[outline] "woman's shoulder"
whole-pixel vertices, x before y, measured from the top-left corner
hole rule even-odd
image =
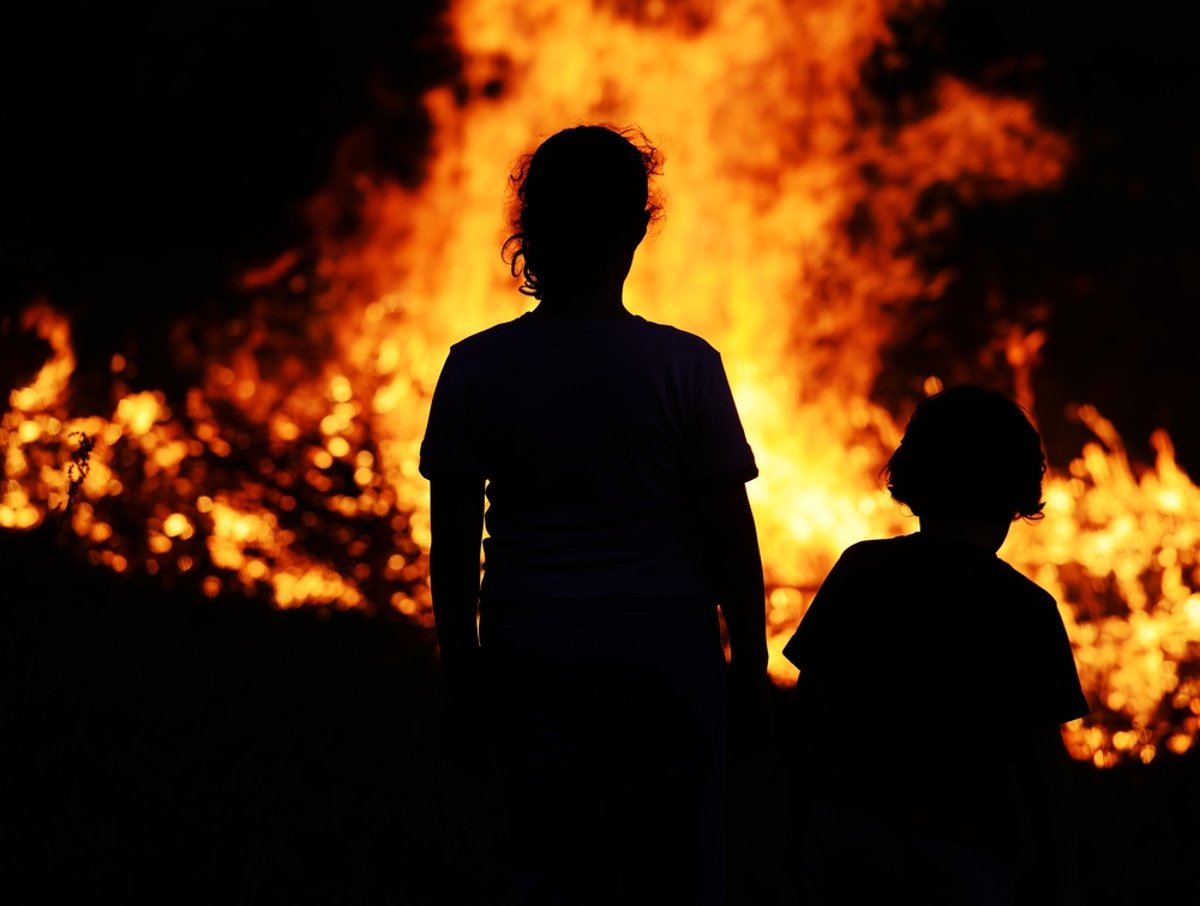
[[[699,335],[673,325],[648,320],[640,316],[635,316],[635,321],[640,329],[646,334],[664,343],[674,344],[681,348],[690,350],[703,354],[719,354],[715,347],[707,340]]]
[[[621,348],[641,360],[672,364],[687,371],[714,372],[723,368],[720,352],[703,337],[672,325],[651,321],[637,315],[622,318],[588,321],[542,319],[527,313],[514,319],[496,324],[464,337],[451,345],[448,365],[457,370],[490,370],[489,364],[500,366],[526,353],[533,354],[544,348],[547,342],[580,344],[614,351]]]
[[[498,323],[466,336],[451,344],[451,351],[471,352],[511,342],[525,333],[529,324],[528,315],[523,315],[514,319]]]
[[[634,316],[631,333],[640,349],[660,362],[669,362],[685,371],[713,375],[724,369],[722,357],[718,349],[706,339],[687,330],[668,324],[656,322]]]
[[[519,355],[522,349],[536,345],[536,341],[529,334],[528,315],[499,323],[463,337],[450,345],[445,367],[455,372],[474,373],[480,370],[488,372]]]

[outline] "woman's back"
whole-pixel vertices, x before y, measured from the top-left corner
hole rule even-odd
[[[742,431],[718,353],[700,337],[635,316],[588,320],[561,320],[529,314],[466,339],[453,347],[437,391],[422,452],[422,466],[432,474],[450,467],[486,476],[489,481],[484,593],[489,598],[711,594],[698,557],[695,532],[685,516],[689,497],[699,484],[744,481],[756,475],[753,456]]]

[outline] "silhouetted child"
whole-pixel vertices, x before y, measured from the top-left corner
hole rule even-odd
[[[825,580],[783,653],[801,670],[796,692],[809,745],[804,768],[810,789],[804,860],[805,884],[811,903],[989,904],[1073,901],[1075,881],[1066,756],[1059,725],[1088,712],[1066,634],[1053,597],[995,556],[1015,518],[1040,519],[1045,462],[1039,435],[1020,408],[999,392],[962,384],[920,403],[886,469],[890,494],[920,519],[920,531],[903,537],[862,542],[847,548]]]

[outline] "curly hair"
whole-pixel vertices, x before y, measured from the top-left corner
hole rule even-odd
[[[532,154],[522,157],[510,179],[513,195],[509,234],[500,251],[513,276],[524,279],[519,291],[541,300],[548,288],[573,285],[598,275],[615,255],[636,247],[646,224],[660,215],[661,203],[651,179],[661,173],[662,156],[636,127],[619,128],[601,124],[570,127],[547,138]]]
[[[891,496],[918,517],[927,515],[1038,520],[1043,516],[1042,484],[1046,466],[1041,439],[1026,413],[1003,393],[971,384],[953,386],[918,403],[900,444],[883,470]]]

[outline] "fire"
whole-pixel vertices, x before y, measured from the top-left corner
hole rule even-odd
[[[882,345],[907,307],[940,295],[950,275],[924,273],[910,250],[950,225],[946,207],[922,212],[916,202],[935,186],[973,204],[1054,188],[1071,162],[1068,142],[1039,124],[1029,101],[992,95],[947,76],[937,83],[928,109],[899,124],[885,118],[859,80],[867,55],[893,42],[885,19],[895,2],[596,3],[555,0],[458,0],[450,14],[466,63],[466,91],[435,90],[424,99],[436,129],[427,179],[415,190],[367,173],[349,174],[312,203],[315,252],[290,251],[242,280],[254,302],[247,317],[177,340],[181,360],[203,363],[204,377],[174,412],[161,392],[131,392],[120,375],[129,363],[114,355],[117,396],[108,414],[72,415],[70,324],[43,302],[30,307],[21,326],[47,340],[53,354],[32,383],[12,393],[0,432],[6,467],[0,526],[34,528],[68,495],[73,437],[96,443],[69,522],[92,562],[194,584],[210,597],[238,592],[268,596],[277,606],[390,607],[429,626],[426,558],[429,541],[427,488],[415,468],[430,395],[449,343],[525,308],[497,252],[504,235],[504,184],[513,161],[545,135],[574,122],[639,123],[666,154],[666,220],[639,251],[626,296],[633,311],[700,333],[721,349],[762,475],[750,487],[768,572],[772,672],[781,683],[795,679],[779,652],[837,553],[855,540],[913,530],[874,479],[900,432],[894,417],[869,399]],[[1078,413],[1098,438],[1047,484],[1047,519],[1034,529],[1018,524],[1002,554],[1057,596],[1095,713],[1065,732],[1072,754],[1101,766],[1193,746],[1200,717],[1200,571],[1196,560],[1200,491],[1175,464],[1167,435],[1157,434],[1155,466],[1135,469],[1112,426],[1085,406]],[[1043,335],[1008,340],[1018,393],[1028,398],[1030,369]],[[360,229],[348,239],[323,228],[347,191],[359,197]]]

